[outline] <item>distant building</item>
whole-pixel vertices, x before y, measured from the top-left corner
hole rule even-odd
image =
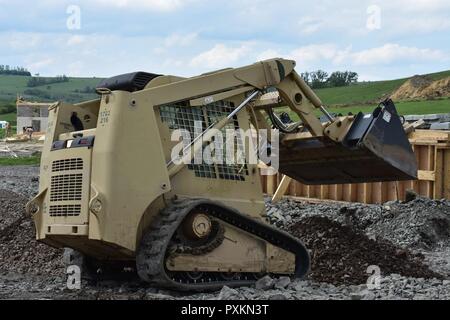
[[[49,113],[48,109],[52,103],[44,103],[30,102],[26,101],[19,97],[16,104],[17,106],[17,134],[23,134],[24,132],[23,127],[32,127],[34,132],[45,132],[47,128],[48,124],[48,117]]]

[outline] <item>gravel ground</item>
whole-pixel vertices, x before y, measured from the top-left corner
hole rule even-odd
[[[450,299],[450,202],[417,198],[407,203],[392,202],[382,205],[338,204],[312,204],[285,200],[275,205],[267,203],[268,215],[272,223],[300,237],[311,251],[312,271],[307,280],[293,282],[288,278],[272,279],[266,276],[253,287],[233,289],[225,287],[219,292],[188,295],[151,288],[136,279],[129,281],[104,281],[96,283],[84,283],[81,290],[71,291],[66,288],[64,270],[61,261],[61,252],[38,243],[34,239],[34,227],[29,218],[24,216],[23,204],[37,192],[38,167],[19,167],[0,167],[0,195],[0,299],[146,299],[150,300],[181,299],[207,300],[212,299],[231,299],[314,300],[333,299],[342,300],[355,299]],[[366,282],[370,275],[366,272],[369,265],[378,265],[381,273],[373,290],[368,290]]]
[[[39,166],[0,166],[0,189],[11,191],[22,195],[27,198],[31,198],[37,193],[38,189],[39,182],[38,178],[39,174]]]

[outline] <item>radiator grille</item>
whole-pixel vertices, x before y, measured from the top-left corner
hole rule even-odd
[[[83,168],[83,160],[80,158],[72,158],[74,159],[69,159],[59,160],[53,161],[52,166],[52,172],[70,171],[73,170],[82,170]]]
[[[65,201],[82,200],[82,181],[83,177],[82,174],[68,174],[66,175],[53,176],[51,179],[50,197],[50,201]]]
[[[74,216],[79,216],[81,212],[81,205],[51,205],[49,215],[55,217],[60,217],[65,216],[63,217]]]

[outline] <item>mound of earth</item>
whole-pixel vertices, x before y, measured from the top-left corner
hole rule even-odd
[[[63,271],[62,258],[62,251],[40,243],[35,240],[35,233],[33,221],[25,213],[26,198],[10,191],[0,190],[0,199],[1,203],[0,210],[0,272],[6,273],[10,272],[41,274],[52,275],[59,274]]]
[[[422,99],[431,99],[443,97],[450,97],[450,77],[435,81],[433,81],[426,77],[417,75],[408,80],[390,96],[395,101],[409,100]]]
[[[448,77],[434,82],[423,90],[422,95],[427,98],[446,97],[450,97],[450,77]]]
[[[423,264],[423,256],[412,253],[408,250],[397,247],[391,243],[381,239],[373,240],[349,227],[340,224],[327,218],[314,216],[306,218],[290,227],[290,233],[302,240],[311,251],[311,279],[321,282],[331,283],[336,285],[349,284],[359,285],[367,282],[369,275],[367,271],[369,266],[379,266],[382,275],[399,274],[407,277],[424,278],[442,278],[439,274],[432,271]]]

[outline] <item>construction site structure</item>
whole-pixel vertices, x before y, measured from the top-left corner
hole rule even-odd
[[[24,128],[32,128],[34,133],[46,132],[48,125],[48,118],[49,114],[48,110],[52,103],[32,102],[24,100],[23,98],[19,96],[16,101],[17,113],[17,134],[20,135],[25,134]]]

